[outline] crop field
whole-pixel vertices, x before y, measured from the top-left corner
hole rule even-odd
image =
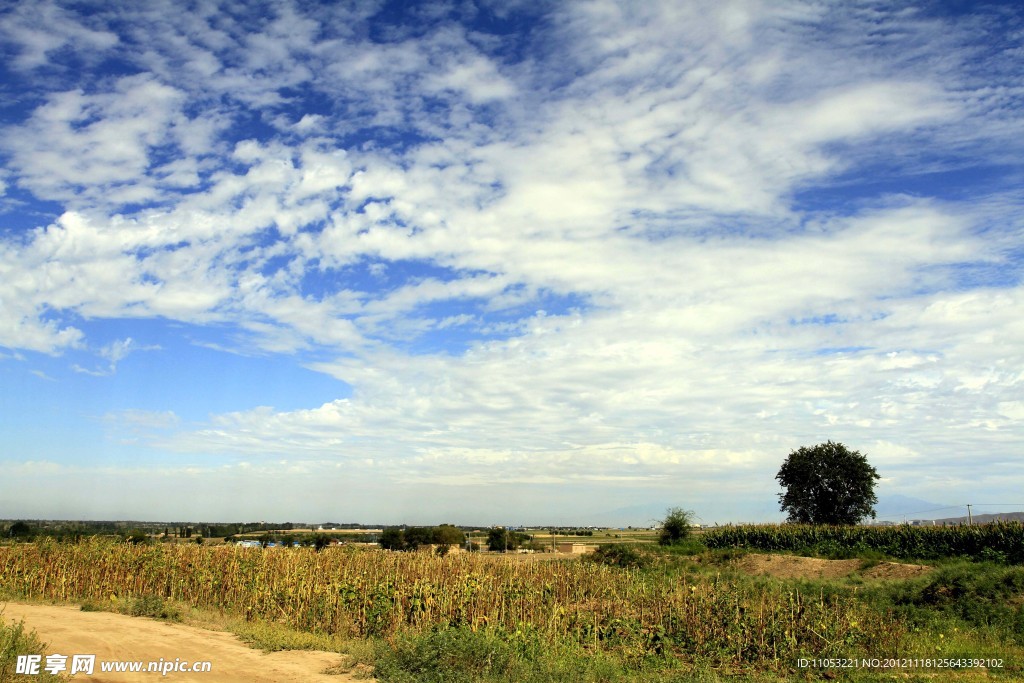
[[[999,522],[990,524],[969,526],[908,526],[870,527],[860,526],[762,525],[728,526],[706,531],[701,537],[702,543],[709,548],[749,548],[767,551],[811,551],[822,555],[853,554],[864,551],[881,553],[889,557],[909,559],[933,559],[960,557],[1017,564],[1024,563],[1024,525],[1018,522]]]
[[[782,581],[741,575],[728,569],[729,554],[706,553],[702,562],[654,552],[646,569],[626,569],[593,561],[513,562],[485,554],[398,553],[360,547],[262,549],[188,544],[131,544],[96,539],[74,543],[39,542],[0,546],[0,597],[104,605],[143,600],[187,610],[217,610],[255,624],[271,624],[299,632],[375,644],[377,676],[382,680],[532,680],[629,681],[740,678],[759,681],[820,676],[823,671],[798,670],[797,661],[859,658],[892,659],[938,655],[938,642],[948,657],[1002,656],[1008,666],[983,675],[1012,678],[1021,673],[1019,657],[1024,640],[1024,615],[1019,608],[994,627],[991,613],[985,628],[974,628],[969,617],[914,606],[915,596],[929,594],[924,581],[901,594],[872,591],[855,579],[844,583]],[[1018,599],[1024,592],[1024,573],[1009,567],[997,582]],[[866,680],[877,673],[838,671],[837,675]],[[964,680],[978,680],[979,671],[970,671]]]

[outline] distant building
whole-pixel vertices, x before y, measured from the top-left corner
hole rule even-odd
[[[585,554],[593,551],[596,549],[583,543],[557,543],[557,552],[565,554]]]

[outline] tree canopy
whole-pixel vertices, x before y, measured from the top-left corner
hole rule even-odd
[[[515,532],[502,527],[496,527],[489,530],[487,540],[488,550],[499,552],[514,551],[531,539],[528,535],[519,532]]]
[[[32,529],[28,524],[22,521],[17,521],[10,526],[6,534],[13,538],[24,538],[32,536]]]
[[[787,513],[790,522],[819,524],[848,525],[856,524],[866,517],[874,518],[877,498],[874,492],[875,483],[880,477],[875,469],[859,451],[852,451],[842,444],[830,441],[810,447],[802,447],[790,453],[775,478],[785,490],[779,496],[781,510]]]
[[[384,529],[379,540],[381,547],[390,550],[413,551],[423,546],[434,545],[445,547],[462,544],[465,540],[465,535],[461,529],[449,524],[443,524],[437,527],[388,527]]]
[[[678,507],[670,508],[666,511],[666,516],[662,523],[659,535],[659,545],[675,545],[683,542],[689,537],[694,513],[690,511]]]

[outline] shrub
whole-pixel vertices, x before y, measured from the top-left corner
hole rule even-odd
[[[602,564],[626,568],[642,568],[651,565],[650,558],[633,547],[625,544],[612,544],[601,546],[589,556],[589,560]]]
[[[683,542],[689,537],[694,513],[691,511],[676,507],[668,509],[666,513],[666,517],[663,521],[659,537],[659,544],[664,545],[675,545]]]
[[[427,683],[470,682],[486,677],[507,673],[512,664],[513,656],[512,646],[505,640],[486,630],[476,631],[463,627],[436,630],[418,635],[408,635],[398,640],[393,646],[381,648],[375,660],[375,675],[379,680],[398,683]]]
[[[132,616],[141,616],[173,621],[179,620],[181,616],[179,610],[172,605],[167,603],[161,598],[155,595],[147,595],[134,599],[128,606],[126,613]]]
[[[44,655],[45,645],[38,638],[34,631],[26,632],[24,622],[7,623],[0,612],[0,681],[14,681],[16,676],[17,656],[22,655]],[[35,682],[61,681],[61,677],[50,674],[40,667],[40,673],[29,677],[17,676],[18,679],[27,678]]]

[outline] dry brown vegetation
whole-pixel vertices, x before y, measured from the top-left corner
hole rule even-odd
[[[445,627],[500,634],[536,648],[570,644],[591,653],[604,652],[627,661],[669,656],[678,661],[711,662],[718,666],[778,667],[804,655],[835,656],[868,649],[873,657],[898,653],[907,630],[900,620],[848,598],[726,579],[716,576],[634,572],[587,562],[509,562],[496,557],[465,554],[441,557],[422,554],[334,548],[317,553],[310,549],[206,547],[192,545],[140,546],[93,541],[74,544],[43,543],[0,547],[0,589],[9,594],[60,601],[119,599],[128,596],[153,596],[197,607],[223,609],[248,619],[280,623],[302,631],[392,639]]]

